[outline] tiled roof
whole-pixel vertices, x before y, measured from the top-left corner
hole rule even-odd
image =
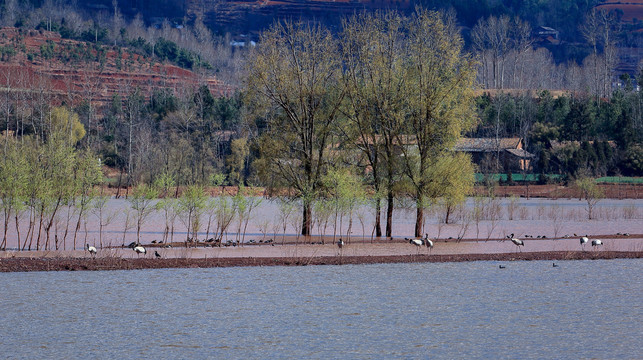
[[[513,155],[514,155],[521,158],[532,158],[535,156],[534,155],[528,152],[523,149],[506,149],[506,151]]]

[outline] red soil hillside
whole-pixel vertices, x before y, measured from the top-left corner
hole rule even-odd
[[[57,33],[32,30],[21,30],[14,28],[0,28],[0,49],[2,53],[0,64],[0,87],[16,93],[25,92],[39,92],[51,94],[60,101],[71,99],[74,103],[91,98],[92,102],[101,103],[109,101],[115,93],[130,93],[138,87],[144,96],[149,96],[155,88],[178,88],[206,84],[214,95],[221,96],[234,90],[212,76],[203,76],[170,64],[163,64],[122,48],[118,49],[108,46],[98,46],[88,43],[61,38]]]
[[[615,10],[619,10],[623,13],[622,17],[622,21],[629,22],[639,21],[643,21],[643,0],[627,0],[623,1],[605,1],[595,8],[610,11]]]

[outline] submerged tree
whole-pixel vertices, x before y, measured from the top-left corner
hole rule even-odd
[[[340,108],[345,92],[340,81],[340,58],[336,42],[328,30],[319,25],[286,22],[275,26],[261,35],[261,46],[257,47],[250,59],[246,87],[250,106],[267,117],[267,129],[260,142],[261,159],[257,164],[268,186],[273,188],[286,187],[294,191],[294,196],[302,199],[303,208],[301,234],[307,236],[311,234],[312,220],[312,205],[320,187],[321,178],[328,160],[328,149],[333,143],[333,135],[341,115]]]
[[[364,156],[370,180],[376,194],[385,194],[387,203],[386,224],[386,237],[392,237],[392,219],[394,203],[394,187],[399,178],[399,153],[394,149],[398,145],[396,139],[402,130],[406,113],[407,95],[405,86],[407,72],[405,66],[407,57],[403,50],[404,44],[404,18],[394,12],[379,14],[364,14],[353,17],[344,24],[344,31],[341,38],[342,52],[345,64],[344,80],[347,88],[346,104],[343,108],[348,121],[345,127],[345,132],[350,141]],[[382,235],[380,221],[381,201],[379,195],[375,200],[375,230],[377,238]]]
[[[604,194],[603,190],[599,187],[593,179],[589,177],[582,177],[577,179],[575,183],[580,191],[582,196],[587,203],[587,207],[588,217],[589,220],[593,219],[593,210],[596,204],[603,198]]]
[[[457,139],[474,124],[473,93],[473,84],[475,77],[474,61],[462,53],[463,41],[456,29],[454,19],[437,12],[418,9],[410,19],[408,27],[408,45],[406,49],[409,59],[409,74],[406,89],[408,99],[407,132],[414,136],[407,139],[399,137],[399,143],[414,146],[401,146],[405,156],[403,157],[407,175],[414,189],[416,205],[416,224],[414,233],[417,238],[423,235],[423,212],[430,195],[429,191],[432,180],[431,166],[454,146]]]

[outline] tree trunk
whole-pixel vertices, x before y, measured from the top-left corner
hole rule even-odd
[[[414,236],[417,237],[421,238],[422,237],[423,227],[423,197],[419,196],[417,201],[416,210],[416,220]]]
[[[381,200],[378,198],[376,201],[376,206],[375,223],[375,227],[376,237],[380,238],[382,236],[381,221],[380,217],[381,213]]]
[[[393,193],[389,186],[389,188],[387,196],[387,205],[386,226],[386,237],[391,239],[392,235],[392,226],[393,204]]]
[[[311,228],[312,212],[311,205],[308,201],[304,201],[303,206],[303,215],[302,228],[301,235],[306,236],[310,236],[311,234]]]

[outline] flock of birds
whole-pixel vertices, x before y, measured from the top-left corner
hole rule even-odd
[[[419,251],[420,247],[425,246],[429,248],[429,252],[434,246],[434,241],[429,238],[427,233],[423,238],[405,238],[406,241],[415,246]],[[147,254],[147,250],[140,243],[132,242],[127,247],[131,248],[138,256]],[[519,251],[521,251],[520,247],[525,245],[524,241],[516,237],[514,233],[506,236],[512,243],[516,245]],[[85,250],[89,252],[90,256],[94,257],[98,251],[96,247],[89,244],[86,244]],[[580,244],[583,250],[586,243],[590,242],[590,240],[587,235],[579,237]],[[599,239],[591,239],[591,247],[602,246],[603,242]],[[340,250],[347,244],[340,237],[336,244]],[[155,258],[162,258],[161,254],[155,250],[154,252]],[[274,245],[272,239],[265,242]],[[533,236],[525,235],[524,238],[533,238]],[[553,263],[553,267],[558,267],[557,263]],[[500,265],[499,268],[504,269],[505,265]],[[536,238],[547,238],[544,236],[539,236]],[[172,247],[168,244],[163,247]],[[152,241],[152,244],[156,244],[156,241]],[[628,234],[619,234],[617,235],[630,235]],[[563,237],[567,238],[570,236],[565,236]],[[574,236],[578,236],[575,233]]]

